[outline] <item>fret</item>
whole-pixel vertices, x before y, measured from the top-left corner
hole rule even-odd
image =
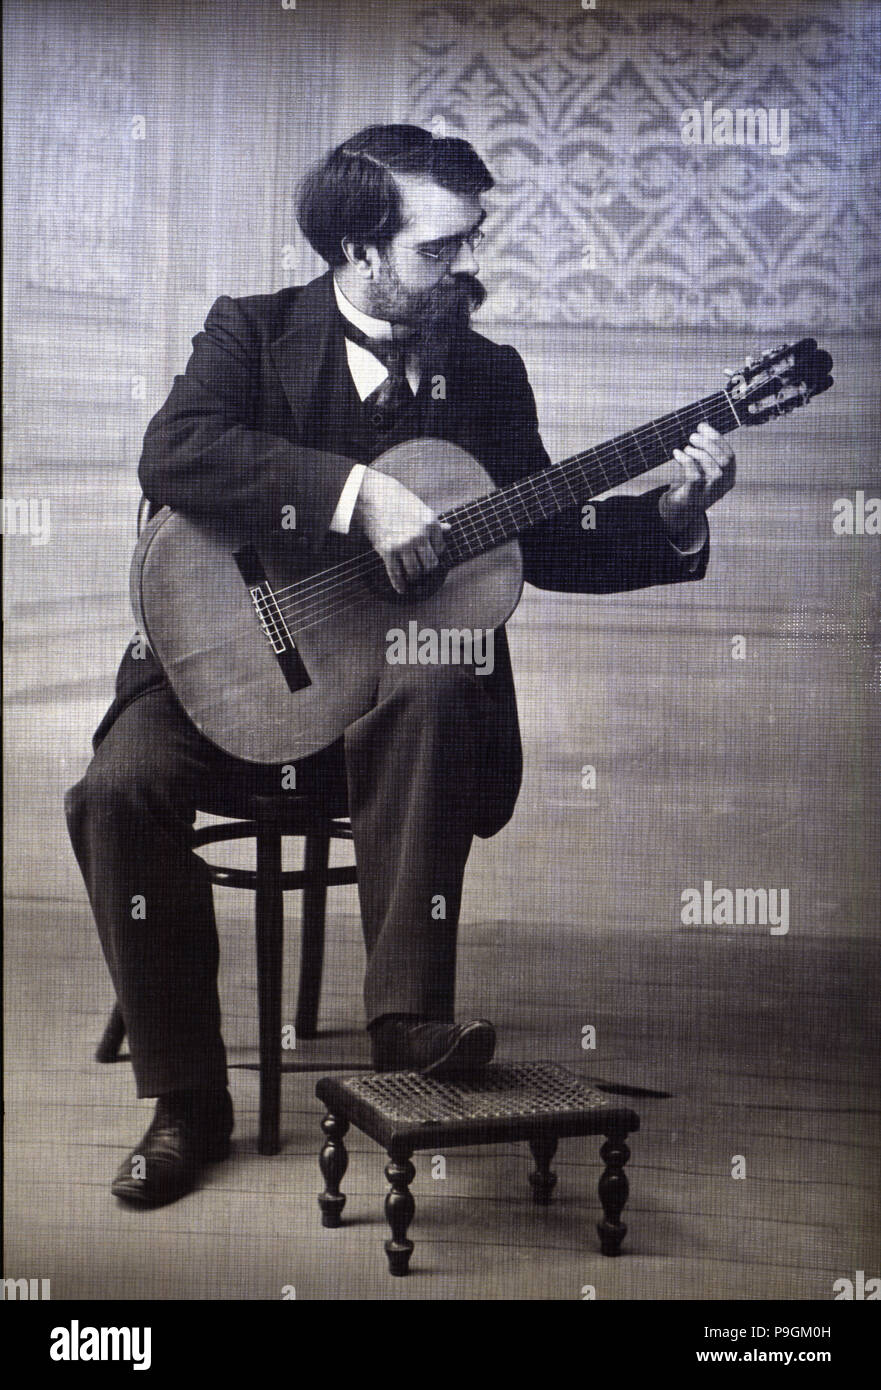
[[[667,444],[657,425],[657,420],[653,420],[645,427],[649,430],[653,430],[657,437],[657,445],[660,445],[660,449],[667,450]]]
[[[507,509],[509,516],[511,522],[516,526],[516,516],[514,512],[512,504],[508,497],[503,492],[499,492],[496,496],[499,500],[502,506]],[[507,519],[501,518],[507,523]]]
[[[543,520],[549,519],[555,515],[555,509],[552,504],[550,511],[546,512],[543,503],[540,488],[544,483],[543,475],[533,475],[528,481],[535,495],[535,501]]]
[[[608,488],[614,485],[611,479],[608,478],[605,473],[605,468],[599,460],[597,462],[597,467],[603,474],[603,481]]]
[[[483,553],[479,543],[479,535],[475,523],[471,517],[467,515],[463,519],[463,528],[462,537],[463,541],[468,547],[470,554],[476,554]],[[463,529],[470,525],[471,535]],[[473,544],[476,540],[477,544],[476,547],[472,549]]]
[[[666,449],[666,445],[657,423],[654,421],[650,423],[649,428],[653,429],[658,438],[661,447]]]
[[[648,459],[647,459],[641,448],[637,437],[638,431],[634,431],[633,437],[635,446],[640,455],[640,459],[647,468],[651,466]]]
[[[581,499],[573,489],[568,477],[565,472],[561,475],[569,494],[573,505],[578,505]]]
[[[625,462],[621,455],[617,440],[610,441],[610,446],[614,449],[617,463],[623,467],[625,476],[626,478],[628,475],[628,470]]]

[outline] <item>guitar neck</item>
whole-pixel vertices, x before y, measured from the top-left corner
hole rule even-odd
[[[730,432],[742,424],[728,394],[723,390],[524,478],[517,483],[450,510],[441,517],[452,526],[446,540],[447,554],[454,565],[512,540],[530,528],[667,462],[675,449],[682,447],[701,421],[705,421],[721,433]]]

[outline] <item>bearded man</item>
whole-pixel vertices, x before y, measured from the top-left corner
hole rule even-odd
[[[476,259],[492,176],[471,145],[405,125],[370,126],[337,147],[304,179],[297,210],[301,230],[330,269],[313,283],[272,294],[216,301],[167,400],[147,429],[138,477],[149,502],[200,518],[224,518],[255,543],[277,538],[284,509],[294,506],[297,524],[285,541],[313,568],[337,533],[360,533],[382,558],[390,583],[400,594],[435,571],[444,558],[444,525],[418,495],[369,465],[390,446],[426,437],[450,441],[472,453],[500,488],[548,466],[527,374],[517,351],[479,336],[468,321],[485,296]],[[68,823],[127,1030],[138,1096],[158,1096],[154,1120],[136,1150],[146,1176],[134,1177],[131,1155],[111,1187],[119,1199],[154,1207],[191,1191],[204,1164],[226,1154],[233,1122],[216,980],[218,947],[210,884],[190,841],[196,812],[219,786],[242,797],[281,789],[280,769],[237,761],[211,745],[188,719],[154,660],[137,660],[130,646],[117,677],[116,698],[93,738],[95,755],[85,776],[66,796]],[[496,834],[512,815],[520,784],[521,754],[514,689],[504,632],[497,632],[492,673],[478,673],[464,665],[387,665],[367,712],[330,748],[298,765],[297,783],[351,816],[367,959],[364,998],[374,1066],[444,1076],[472,1074],[491,1060],[496,1038],[491,1022],[454,1019],[456,937],[464,871],[473,837]],[[733,485],[733,452],[717,433],[703,425],[677,457],[679,479],[638,497],[612,497],[596,504],[596,529],[583,531],[577,509],[536,527],[522,539],[525,579],[538,587],[565,592],[604,593],[702,578],[710,549],[705,509]],[[144,920],[131,918],[135,894],[148,903]],[[430,909],[440,894],[446,906],[442,920]]]

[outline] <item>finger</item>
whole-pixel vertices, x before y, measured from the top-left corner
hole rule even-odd
[[[682,475],[679,485],[692,483],[701,479],[702,475],[696,461],[686,451],[677,449],[673,451],[674,460],[680,465]]]
[[[411,543],[399,551],[399,559],[408,584],[419,579],[422,574],[422,566],[415,546]]]
[[[428,541],[439,562],[445,554],[446,544],[445,536],[451,529],[450,524],[436,521],[430,526],[428,537]]]
[[[700,471],[703,480],[706,485],[715,484],[722,476],[722,470],[720,465],[714,460],[708,460],[705,458],[696,459],[697,466]]]
[[[393,554],[389,554],[382,557],[389,581],[397,593],[405,594],[407,590],[406,577],[397,556]]]
[[[729,441],[717,430],[711,426],[705,421],[701,421],[691,438],[691,442],[698,444],[707,449],[715,455],[721,457],[733,456],[733,449]]]
[[[708,439],[720,440],[722,437],[720,433],[705,420],[701,420],[696,427],[695,433],[699,433]]]
[[[423,573],[427,573],[438,567],[439,559],[430,541],[427,539],[422,541],[418,541],[414,543],[414,549]]]
[[[721,466],[734,457],[734,451],[729,442],[708,426],[704,432],[700,426],[690,437],[689,444],[705,453]]]
[[[688,445],[685,452],[694,460],[704,473],[708,473],[715,477],[720,476],[722,466],[717,458],[703,449],[693,445]]]

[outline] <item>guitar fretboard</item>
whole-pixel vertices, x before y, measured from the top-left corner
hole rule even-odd
[[[453,527],[446,537],[447,555],[453,564],[467,560],[516,538],[526,530],[666,462],[675,448],[681,448],[701,421],[705,421],[721,433],[730,432],[742,424],[728,394],[723,390],[531,475],[510,486],[450,510],[441,517]]]

